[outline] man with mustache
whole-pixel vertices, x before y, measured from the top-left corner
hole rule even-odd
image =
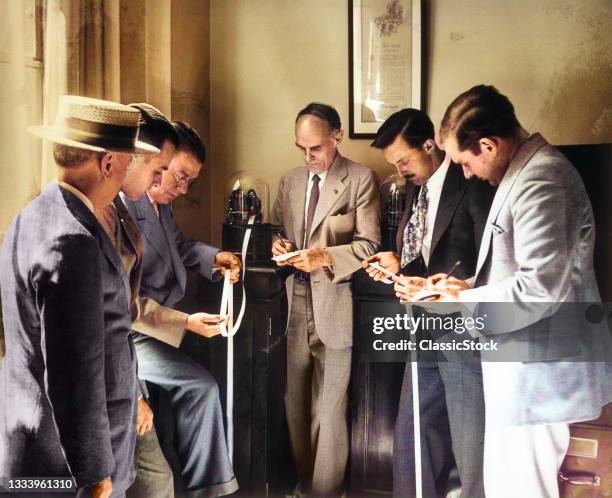
[[[465,278],[473,276],[480,242],[494,190],[483,181],[464,179],[461,170],[436,144],[433,124],[425,112],[408,108],[394,113],[380,127],[372,146],[382,150],[385,158],[407,182],[405,212],[397,234],[397,252],[381,252],[363,261],[363,266],[374,279],[386,278],[383,273],[369,266],[369,262],[375,262],[394,273],[403,273],[395,287],[399,297],[421,288],[429,275],[448,270],[460,261],[454,272]],[[435,356],[419,362],[419,384],[423,497],[444,496],[449,473],[456,462],[462,485],[462,496],[473,498],[484,497],[482,478],[482,447],[484,435],[484,404],[480,363],[466,358],[449,360]],[[394,497],[416,496],[411,370],[409,364],[405,371],[394,439]]]

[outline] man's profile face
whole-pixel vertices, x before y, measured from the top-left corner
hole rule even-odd
[[[337,151],[336,147],[340,132],[335,130],[330,129],[329,124],[323,120],[313,115],[300,116],[295,128],[296,146],[301,150],[304,155],[309,171],[313,173],[321,173],[329,169],[333,163],[335,159]]]
[[[472,147],[469,147],[464,150],[460,150],[458,143],[454,135],[450,135],[444,142],[444,149],[454,162],[462,167],[464,175],[468,179],[474,177],[484,180],[494,186],[498,186],[504,175],[507,164],[503,164],[503,161],[499,154],[499,148],[491,139],[485,138],[482,139]]]
[[[167,170],[174,155],[175,151],[175,145],[169,140],[165,140],[160,150],[160,153],[155,155],[139,157],[133,169],[128,171],[123,185],[123,192],[129,199],[134,200],[138,199],[149,189],[154,185],[160,186],[162,178],[162,173]]]
[[[162,178],[160,186],[153,186],[148,192],[152,199],[158,204],[169,204],[178,197],[186,193],[190,185],[198,178],[203,166],[196,157],[189,153],[182,151],[176,154],[172,160],[168,169],[162,174]]]
[[[398,174],[415,185],[424,185],[436,170],[432,154],[426,151],[426,146],[433,147],[433,141],[426,141],[421,147],[411,147],[400,134],[394,141],[383,150],[383,155],[388,162],[394,165]]]

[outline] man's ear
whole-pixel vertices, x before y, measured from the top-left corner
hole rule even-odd
[[[113,163],[114,153],[107,153],[100,159],[100,170],[104,178],[110,177],[112,173],[114,164]]]
[[[482,137],[479,141],[479,146],[480,144],[481,151],[489,154],[496,155],[498,151],[499,146],[499,142],[497,137]]]
[[[338,144],[342,141],[344,133],[344,130],[339,130],[336,135],[336,144]]]
[[[427,154],[431,154],[435,148],[435,141],[432,139],[427,139],[423,144],[423,149]]]

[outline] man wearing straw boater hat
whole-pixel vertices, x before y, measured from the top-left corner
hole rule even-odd
[[[32,127],[30,132],[54,142],[54,157],[58,167],[58,182],[53,182],[16,217],[9,229],[0,254],[0,279],[7,354],[0,375],[0,477],[74,477],[78,496],[121,497],[134,478],[135,470],[137,378],[135,354],[130,337],[131,318],[129,310],[130,287],[120,257],[94,215],[94,210],[110,204],[117,194],[135,154],[159,153],[157,148],[138,141],[138,111],[122,104],[65,95],[60,100],[55,126]]]

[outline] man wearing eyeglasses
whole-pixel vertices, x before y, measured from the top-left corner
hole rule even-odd
[[[191,315],[172,309],[184,296],[186,284],[186,270],[196,271],[210,280],[217,280],[225,269],[231,270],[231,282],[237,282],[240,272],[240,260],[233,254],[184,237],[177,226],[170,204],[178,196],[185,193],[189,185],[197,179],[205,160],[205,148],[199,136],[189,125],[180,122],[172,124],[179,138],[178,147],[169,167],[139,200],[123,199],[131,216],[137,223],[143,238],[142,276],[140,286],[140,299],[149,302],[139,311],[146,319],[138,319],[133,323],[134,337],[139,363],[139,378],[160,386],[169,393],[176,424],[175,446],[180,464],[183,484],[190,497],[215,497],[233,493],[238,487],[229,458],[224,432],[222,414],[216,380],[203,367],[178,350],[186,329],[191,329],[189,320],[197,314]]]

